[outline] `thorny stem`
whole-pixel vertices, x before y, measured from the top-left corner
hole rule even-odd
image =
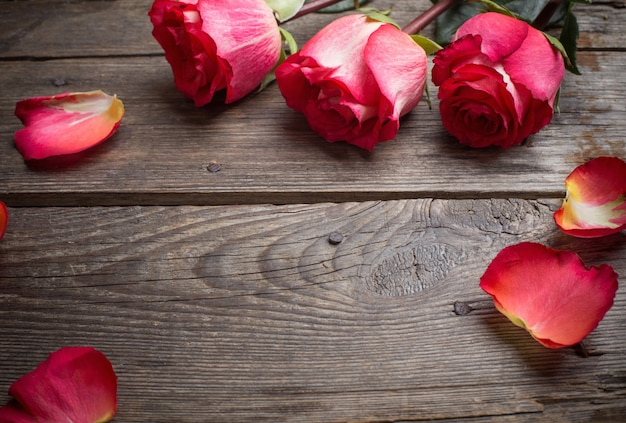
[[[403,28],[402,27],[402,31],[408,34],[416,34],[420,32],[439,15],[460,1],[461,0],[440,0],[419,16]]]
[[[542,10],[533,22],[532,26],[540,30],[543,30],[553,15],[561,4],[563,0],[550,0]]]
[[[319,10],[339,2],[341,0],[315,0],[304,4],[300,10],[292,17],[286,20],[282,23],[290,21],[298,18],[302,16]],[[355,8],[359,7],[358,6],[358,0],[355,0]]]

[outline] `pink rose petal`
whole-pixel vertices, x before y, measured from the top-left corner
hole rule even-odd
[[[67,93],[54,96],[37,97],[19,101],[16,106],[15,115],[21,120],[25,127],[15,133],[15,145],[25,160],[42,159],[53,156],[76,153],[94,146],[108,139],[118,128],[124,113],[123,103],[115,97],[98,90],[89,92]]]

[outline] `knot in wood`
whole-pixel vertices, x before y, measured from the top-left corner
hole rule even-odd
[[[449,271],[463,260],[463,253],[454,247],[443,244],[417,245],[411,248],[398,251],[391,255],[384,256],[378,264],[373,267],[373,272],[366,282],[367,289],[383,296],[402,296],[414,294],[430,288],[445,279]]]

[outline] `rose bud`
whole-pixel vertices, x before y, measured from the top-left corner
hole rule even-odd
[[[439,87],[440,111],[443,125],[447,131],[462,143],[474,147],[485,147],[494,145],[506,148],[522,143],[528,136],[537,132],[551,121],[553,114],[553,107],[565,70],[562,56],[550,43],[542,32],[522,21],[497,13],[490,12],[480,14],[469,19],[459,28],[451,43],[437,53],[433,61],[432,80]]]
[[[217,91],[226,89],[226,103],[235,102],[255,89],[278,62],[282,47],[281,35],[272,9],[262,0],[155,0],[149,13],[154,28],[152,34],[164,50],[166,59],[172,68],[176,87],[186,96],[194,100],[195,106],[202,106],[210,102]]]
[[[110,362],[105,355],[91,347],[66,347],[54,352],[34,370],[16,380],[9,388],[9,393],[15,400],[0,408],[0,422],[25,423],[45,422],[50,423],[82,422],[89,423],[104,423],[112,419],[117,410],[117,377]]]
[[[305,115],[310,127],[329,142],[345,141],[371,151],[377,143],[394,139],[399,128],[399,119],[414,108],[421,98],[425,84],[427,69],[427,59],[424,50],[407,35],[393,25],[375,20],[361,14],[354,14],[337,19],[324,28],[306,43],[300,51],[288,57],[275,71],[278,86],[289,107]]]
[[[539,342],[548,348],[559,348],[576,344],[583,340],[590,332],[594,330],[612,305],[618,286],[617,275],[609,265],[603,264],[598,267],[586,268],[578,255],[570,251],[561,251],[549,248],[537,243],[524,242],[503,249],[490,264],[480,281],[480,287],[493,297],[496,308],[516,325],[525,329]]]
[[[573,236],[584,238],[593,238],[613,234],[626,229],[626,163],[621,159],[614,157],[598,157],[576,168],[565,180],[566,190],[566,195],[561,208],[554,213],[554,220],[562,231]]]
[[[98,91],[65,93],[54,96],[44,96],[31,98],[19,101],[16,105],[15,114],[22,122],[25,127],[15,133],[15,145],[25,160],[42,159],[53,156],[71,154],[82,151],[101,143],[110,137],[117,131],[124,113],[123,103],[117,97]]]

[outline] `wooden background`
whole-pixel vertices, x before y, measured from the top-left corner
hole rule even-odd
[[[9,206],[10,223],[0,247],[0,403],[12,381],[33,368],[51,352],[65,345],[91,345],[108,355],[119,377],[117,422],[393,422],[429,420],[463,421],[626,422],[626,295],[620,287],[613,308],[580,348],[547,350],[497,312],[477,282],[491,260],[505,246],[528,240],[577,252],[588,265],[607,263],[626,276],[625,233],[591,241],[562,235],[551,218],[564,196],[564,178],[578,165],[601,154],[626,158],[626,34],[626,4],[622,0],[575,5],[581,31],[578,60],[583,76],[565,75],[558,114],[551,124],[524,145],[509,150],[464,148],[440,126],[435,87],[430,83],[433,110],[423,101],[402,123],[396,140],[378,145],[371,154],[344,143],[327,144],[308,128],[303,117],[287,108],[275,84],[233,105],[213,104],[199,109],[175,90],[170,69],[151,33],[148,0],[98,1],[0,0],[0,199]],[[29,97],[97,89],[120,96],[127,110],[118,133],[101,145],[76,155],[26,163],[14,147],[13,134],[22,127],[13,114],[16,102]],[[429,7],[430,1],[373,1],[369,5],[384,9],[393,5],[391,16],[402,26]],[[314,14],[285,25],[301,44],[337,15]],[[344,237],[338,245],[328,241],[334,232]],[[219,172],[207,170],[217,162]]]

